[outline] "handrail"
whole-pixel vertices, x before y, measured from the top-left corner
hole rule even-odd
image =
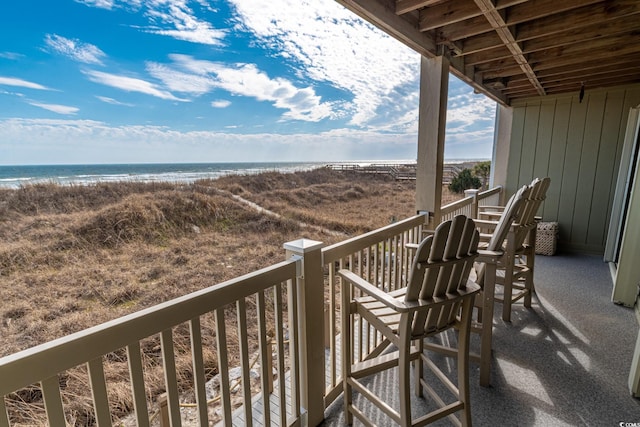
[[[172,330],[188,325],[193,363],[194,390],[201,422],[208,425],[203,354],[204,345],[201,321],[209,312],[215,316],[215,348],[219,366],[229,367],[230,354],[237,356],[242,362],[243,400],[251,402],[249,386],[250,378],[247,321],[258,324],[258,335],[251,345],[259,348],[263,373],[260,388],[263,394],[263,413],[266,419],[279,416],[282,424],[288,416],[299,417],[301,412],[300,401],[303,390],[298,383],[285,386],[285,374],[291,373],[289,381],[300,381],[299,352],[292,352],[285,367],[285,325],[288,330],[292,348],[297,348],[300,312],[296,301],[303,257],[295,255],[285,261],[93,327],[34,347],[17,353],[0,358],[0,426],[10,426],[5,400],[6,396],[37,383],[41,385],[49,425],[64,425],[66,416],[58,376],[86,364],[95,415],[98,423],[108,423],[111,417],[106,391],[108,382],[104,372],[103,364],[108,355],[125,349],[136,418],[138,425],[150,425],[141,344],[146,339],[159,336],[168,402],[168,412],[173,426],[180,418],[176,352]],[[280,393],[278,408],[274,408],[269,401],[271,370],[267,363],[271,352],[267,335],[270,329],[275,330],[278,380],[278,387],[288,393]],[[220,392],[224,422],[230,426],[233,409],[228,369],[220,369]],[[225,328],[227,308],[236,306],[240,349],[227,348],[227,335],[236,333]],[[255,312],[248,318],[246,299],[256,299]],[[266,325],[265,318],[266,312],[273,313],[276,325]],[[287,324],[283,323],[283,312],[287,313]],[[270,415],[271,410],[277,410],[280,414]],[[290,299],[285,305],[283,294]],[[267,303],[266,295],[274,301]]]
[[[441,221],[452,219],[455,215],[462,214],[472,218],[477,218],[477,210],[478,206],[484,206],[491,203],[496,204],[502,191],[502,186],[497,186],[497,187],[481,192],[477,190],[467,190],[471,195],[441,207]]]
[[[474,197],[465,197],[465,198],[455,201],[446,205],[441,207],[441,215],[444,219],[444,216],[455,212],[462,211],[465,207],[470,205],[473,203]]]
[[[356,252],[399,234],[409,229],[420,226],[425,224],[427,218],[425,214],[419,214],[358,236],[343,241],[326,247],[322,249],[323,259],[323,264],[329,264]]]
[[[233,303],[238,300],[252,295],[273,285],[296,277],[296,265],[299,259],[291,259],[269,267],[157,305],[61,338],[0,358],[0,396],[7,394],[106,354],[124,347],[131,343],[156,334],[206,313]]]

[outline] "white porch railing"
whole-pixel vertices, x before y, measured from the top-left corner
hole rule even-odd
[[[159,336],[160,355],[165,381],[169,423],[173,427],[182,425],[175,353],[190,353],[192,382],[199,425],[208,425],[210,419],[205,384],[205,370],[203,337],[210,328],[215,338],[213,345],[220,377],[218,396],[223,425],[231,426],[234,407],[228,368],[236,364],[240,368],[241,410],[244,425],[317,425],[322,421],[324,409],[342,392],[339,339],[340,285],[335,272],[346,267],[372,282],[391,290],[401,287],[411,267],[411,254],[405,245],[419,242],[428,219],[426,215],[418,215],[322,249],[320,243],[303,239],[285,244],[287,261],[106,323],[0,359],[0,427],[10,427],[15,421],[6,409],[18,390],[36,385],[43,395],[48,425],[66,425],[69,414],[65,407],[67,397],[59,379],[68,371],[85,365],[95,420],[100,427],[113,425],[103,361],[116,353],[125,355],[137,426],[151,425],[150,407],[156,404],[146,389],[141,342]],[[471,196],[442,208],[443,220],[458,213],[473,215],[479,205],[496,204],[501,190],[497,188]],[[365,324],[353,325],[357,358],[361,360],[380,345],[379,336]],[[258,359],[261,373],[258,387],[252,390],[250,359],[252,355]],[[273,387],[270,360],[272,338],[275,342],[277,382]],[[186,333],[190,348],[175,345],[177,333]],[[255,416],[251,407],[256,395],[271,397],[260,399],[260,416]],[[229,339],[238,340],[238,350],[229,349]],[[248,335],[248,324],[255,324],[256,336]],[[275,336],[269,337],[268,330],[273,330]],[[290,341],[285,343],[285,330]]]
[[[484,206],[499,205],[502,188],[503,187],[499,186],[482,192],[478,190],[465,190],[465,198],[451,203],[442,207],[440,213],[441,217],[441,221],[447,221],[460,214],[473,218],[477,218],[478,208]]]
[[[51,426],[64,426],[71,420],[64,403],[74,396],[66,396],[60,381],[67,371],[86,364],[89,389],[87,393],[93,397],[93,415],[98,426],[112,426],[112,418],[108,395],[109,382],[105,377],[103,362],[115,353],[126,354],[137,426],[149,426],[152,418],[149,414],[153,401],[146,391],[144,359],[140,343],[149,337],[159,336],[167,399],[170,426],[181,426],[181,419],[176,352],[191,352],[193,384],[199,425],[209,425],[203,356],[203,341],[205,317],[214,319],[213,331],[220,377],[219,398],[224,425],[231,425],[232,397],[228,368],[235,362],[241,369],[241,395],[244,402],[252,401],[250,356],[258,352],[261,369],[260,394],[269,395],[271,375],[267,351],[271,340],[275,341],[278,400],[278,407],[271,407],[270,399],[262,399],[263,425],[271,425],[272,419],[276,425],[300,425],[302,392],[300,384],[300,351],[296,351],[300,310],[298,300],[302,258],[297,256],[270,267],[100,325],[0,359],[0,426],[7,427],[17,422],[8,416],[6,401],[10,403],[15,391],[37,384],[43,395],[47,424]],[[187,332],[191,349],[174,346],[176,334]],[[251,425],[251,405],[245,405],[247,425]],[[252,321],[258,336],[248,336],[248,326]],[[237,346],[227,345],[230,338],[238,342]],[[285,340],[285,331],[289,332],[288,345]],[[267,336],[272,329],[275,336]]]

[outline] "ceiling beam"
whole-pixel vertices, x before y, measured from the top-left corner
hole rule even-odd
[[[461,0],[457,1],[449,2],[443,4],[420,10],[420,16],[419,31],[429,31],[447,25],[463,21],[481,15],[474,2],[466,0]]]
[[[550,58],[545,58],[544,54],[539,55],[535,64],[531,57],[529,59],[535,71],[540,74],[543,70],[552,70],[557,68],[574,66],[581,68],[586,56],[590,63],[600,61],[602,65],[608,65],[615,61],[616,57],[627,57],[636,58],[640,51],[640,44],[631,43],[613,48],[605,48],[597,50],[588,50],[564,56],[558,56],[554,59]],[[513,64],[513,61],[507,59],[489,64],[482,64],[476,67],[476,72],[482,73],[484,80],[490,80],[520,76],[523,74],[521,68]]]
[[[636,0],[617,0],[614,2],[602,2],[597,4],[584,6],[578,9],[567,11],[550,16],[543,20],[531,20],[517,26],[517,37],[518,41],[522,41],[564,32],[568,30],[581,28],[592,25],[595,23],[604,23],[608,21],[635,15],[640,14],[640,3]]]
[[[545,95],[545,91],[527,60],[520,46],[516,41],[512,33],[510,32],[502,15],[496,8],[491,0],[474,0],[475,2],[512,55],[513,57],[538,93],[541,96]]]
[[[590,61],[576,65],[574,64],[562,67],[558,67],[547,70],[542,70],[537,72],[538,77],[543,83],[552,79],[557,80],[561,79],[565,76],[580,75],[590,75],[611,70],[624,70],[632,68],[640,68],[640,59],[636,55],[628,56],[620,56],[613,58],[605,64],[601,61]],[[508,80],[508,85],[515,84],[527,80],[523,78],[513,78]]]
[[[621,40],[635,38],[634,31],[640,31],[640,20],[633,16],[628,18],[609,22],[602,25],[596,25],[580,30],[573,30],[566,33],[540,38],[519,44],[523,53],[527,55],[542,51],[547,51],[551,49],[562,48],[565,53],[570,53],[575,47],[582,51],[587,44],[590,48],[597,48],[608,45],[616,47]],[[471,54],[465,55],[467,65],[477,65],[506,58],[511,54],[502,43],[496,47]],[[459,43],[457,53],[465,47]]]
[[[544,25],[539,23],[543,21],[533,21],[517,25],[513,31],[518,43],[525,42],[525,52],[536,48],[539,39],[544,39],[540,44],[548,43],[549,39],[556,42],[562,39],[561,43],[566,43],[570,37],[573,41],[581,40],[585,37],[591,37],[595,34],[604,34],[604,30],[613,29],[618,32],[622,32],[638,28],[640,20],[640,3],[636,0],[631,0],[633,4],[621,5],[616,3],[616,7],[607,7],[603,4],[588,6],[581,9],[552,16],[544,20]],[[462,55],[469,55],[502,46],[502,40],[493,32],[488,32],[466,38],[462,44]],[[628,0],[622,0],[623,4]]]
[[[482,17],[482,13],[471,0],[457,0],[448,2],[438,5],[420,10],[420,31],[428,31],[437,28],[458,23],[467,24],[470,19]],[[525,2],[528,0],[503,0],[496,2],[494,7],[499,10],[505,9]]]
[[[396,14],[400,15],[414,11],[419,9],[437,4],[444,0],[396,0]]]
[[[604,0],[531,0],[525,3],[511,7],[509,10],[508,17],[506,21],[508,25],[513,25],[538,19],[544,18],[564,12],[573,10],[582,7],[594,4],[600,3]]]
[[[497,2],[495,7],[499,10],[505,9],[505,5],[512,6],[508,9],[506,21],[507,25],[511,26],[519,24],[539,21],[544,22],[551,20],[555,22],[555,15],[563,16],[558,25],[559,30],[566,27],[573,19],[573,11],[577,8],[582,8],[594,4],[602,6],[602,0],[550,0],[531,0],[521,4],[511,0],[507,3]],[[477,17],[461,22],[457,21],[441,29],[442,37],[452,41],[456,41],[483,34],[492,30],[484,18],[479,13]],[[628,2],[637,0],[616,0],[616,4],[620,1],[624,3],[623,7],[629,7]],[[611,8],[610,2],[604,2],[612,9],[617,9],[617,5]],[[517,39],[521,39],[520,30],[518,30]],[[521,38],[525,39],[529,36]]]

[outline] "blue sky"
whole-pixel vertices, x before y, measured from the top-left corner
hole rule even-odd
[[[418,115],[419,55],[365,22],[332,0],[22,0],[4,2],[0,10],[0,164],[53,164],[264,161],[314,161],[415,159]],[[452,76],[450,83],[445,155],[447,159],[491,158],[495,104]]]

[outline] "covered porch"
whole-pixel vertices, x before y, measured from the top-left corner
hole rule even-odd
[[[622,422],[637,422],[640,411],[640,402],[630,397],[627,388],[628,368],[633,356],[637,322],[632,309],[618,306],[611,308],[610,295],[611,281],[608,268],[598,256],[579,254],[562,254],[551,257],[539,256],[536,260],[536,283],[537,293],[531,310],[526,309],[520,304],[514,309],[512,323],[501,322],[499,311],[495,315],[491,387],[478,386],[479,369],[477,365],[471,364],[471,408],[474,425],[483,426],[496,425],[541,426],[607,425]],[[389,376],[372,381],[371,387],[397,405],[397,380],[390,372]],[[342,426],[344,417],[342,401],[339,400],[328,408],[323,426]],[[427,401],[415,398],[412,403],[420,414],[427,411]],[[452,364],[451,360],[439,359],[440,364]],[[446,419],[436,425],[451,425]],[[384,416],[379,416],[380,424],[384,423]]]
[[[532,311],[516,307],[512,323],[495,322],[491,388],[478,387],[477,370],[472,370],[472,411],[476,424],[564,425],[638,422],[639,405],[632,395],[640,394],[640,348],[635,307],[640,274],[636,261],[640,236],[640,185],[636,174],[640,85],[639,3],[635,1],[564,1],[338,0],[342,4],[422,54],[420,117],[417,162],[416,216],[324,249],[321,243],[302,240],[285,244],[285,261],[271,267],[0,360],[0,427],[14,425],[9,414],[13,392],[34,385],[43,396],[50,426],[69,422],[65,414],[64,380],[67,369],[84,368],[94,403],[94,417],[98,425],[112,425],[103,359],[116,359],[129,366],[134,425],[157,424],[161,402],[146,393],[140,341],[159,336],[166,389],[166,412],[169,426],[184,423],[179,378],[184,375],[191,381],[196,423],[209,424],[209,400],[216,401],[217,415],[226,426],[237,420],[232,396],[240,396],[245,423],[285,425],[339,425],[341,388],[336,269],[349,267],[363,275],[400,286],[409,264],[405,243],[416,243],[424,227],[431,227],[456,212],[472,212],[477,199],[471,197],[453,208],[440,206],[449,72],[499,103],[492,167],[492,186],[497,189],[480,196],[481,203],[495,204],[538,175],[552,177],[548,198],[540,213],[545,221],[559,222],[561,257],[539,258],[535,278],[538,294]],[[214,400],[206,392],[201,317],[215,317],[216,355],[221,376]],[[262,418],[253,419],[250,404],[256,395],[274,394],[276,405],[262,398]],[[190,353],[194,365],[187,375],[175,367],[175,353]],[[258,324],[259,336],[249,337],[241,331],[248,321]],[[251,377],[254,354],[263,373],[256,385]],[[227,336],[235,327],[238,346],[229,351]],[[239,388],[232,384],[228,370],[239,366]],[[176,332],[188,335],[188,345],[173,343]],[[391,392],[395,388],[393,378],[380,383]],[[276,371],[276,385],[266,372]],[[611,271],[602,256],[614,266]]]

